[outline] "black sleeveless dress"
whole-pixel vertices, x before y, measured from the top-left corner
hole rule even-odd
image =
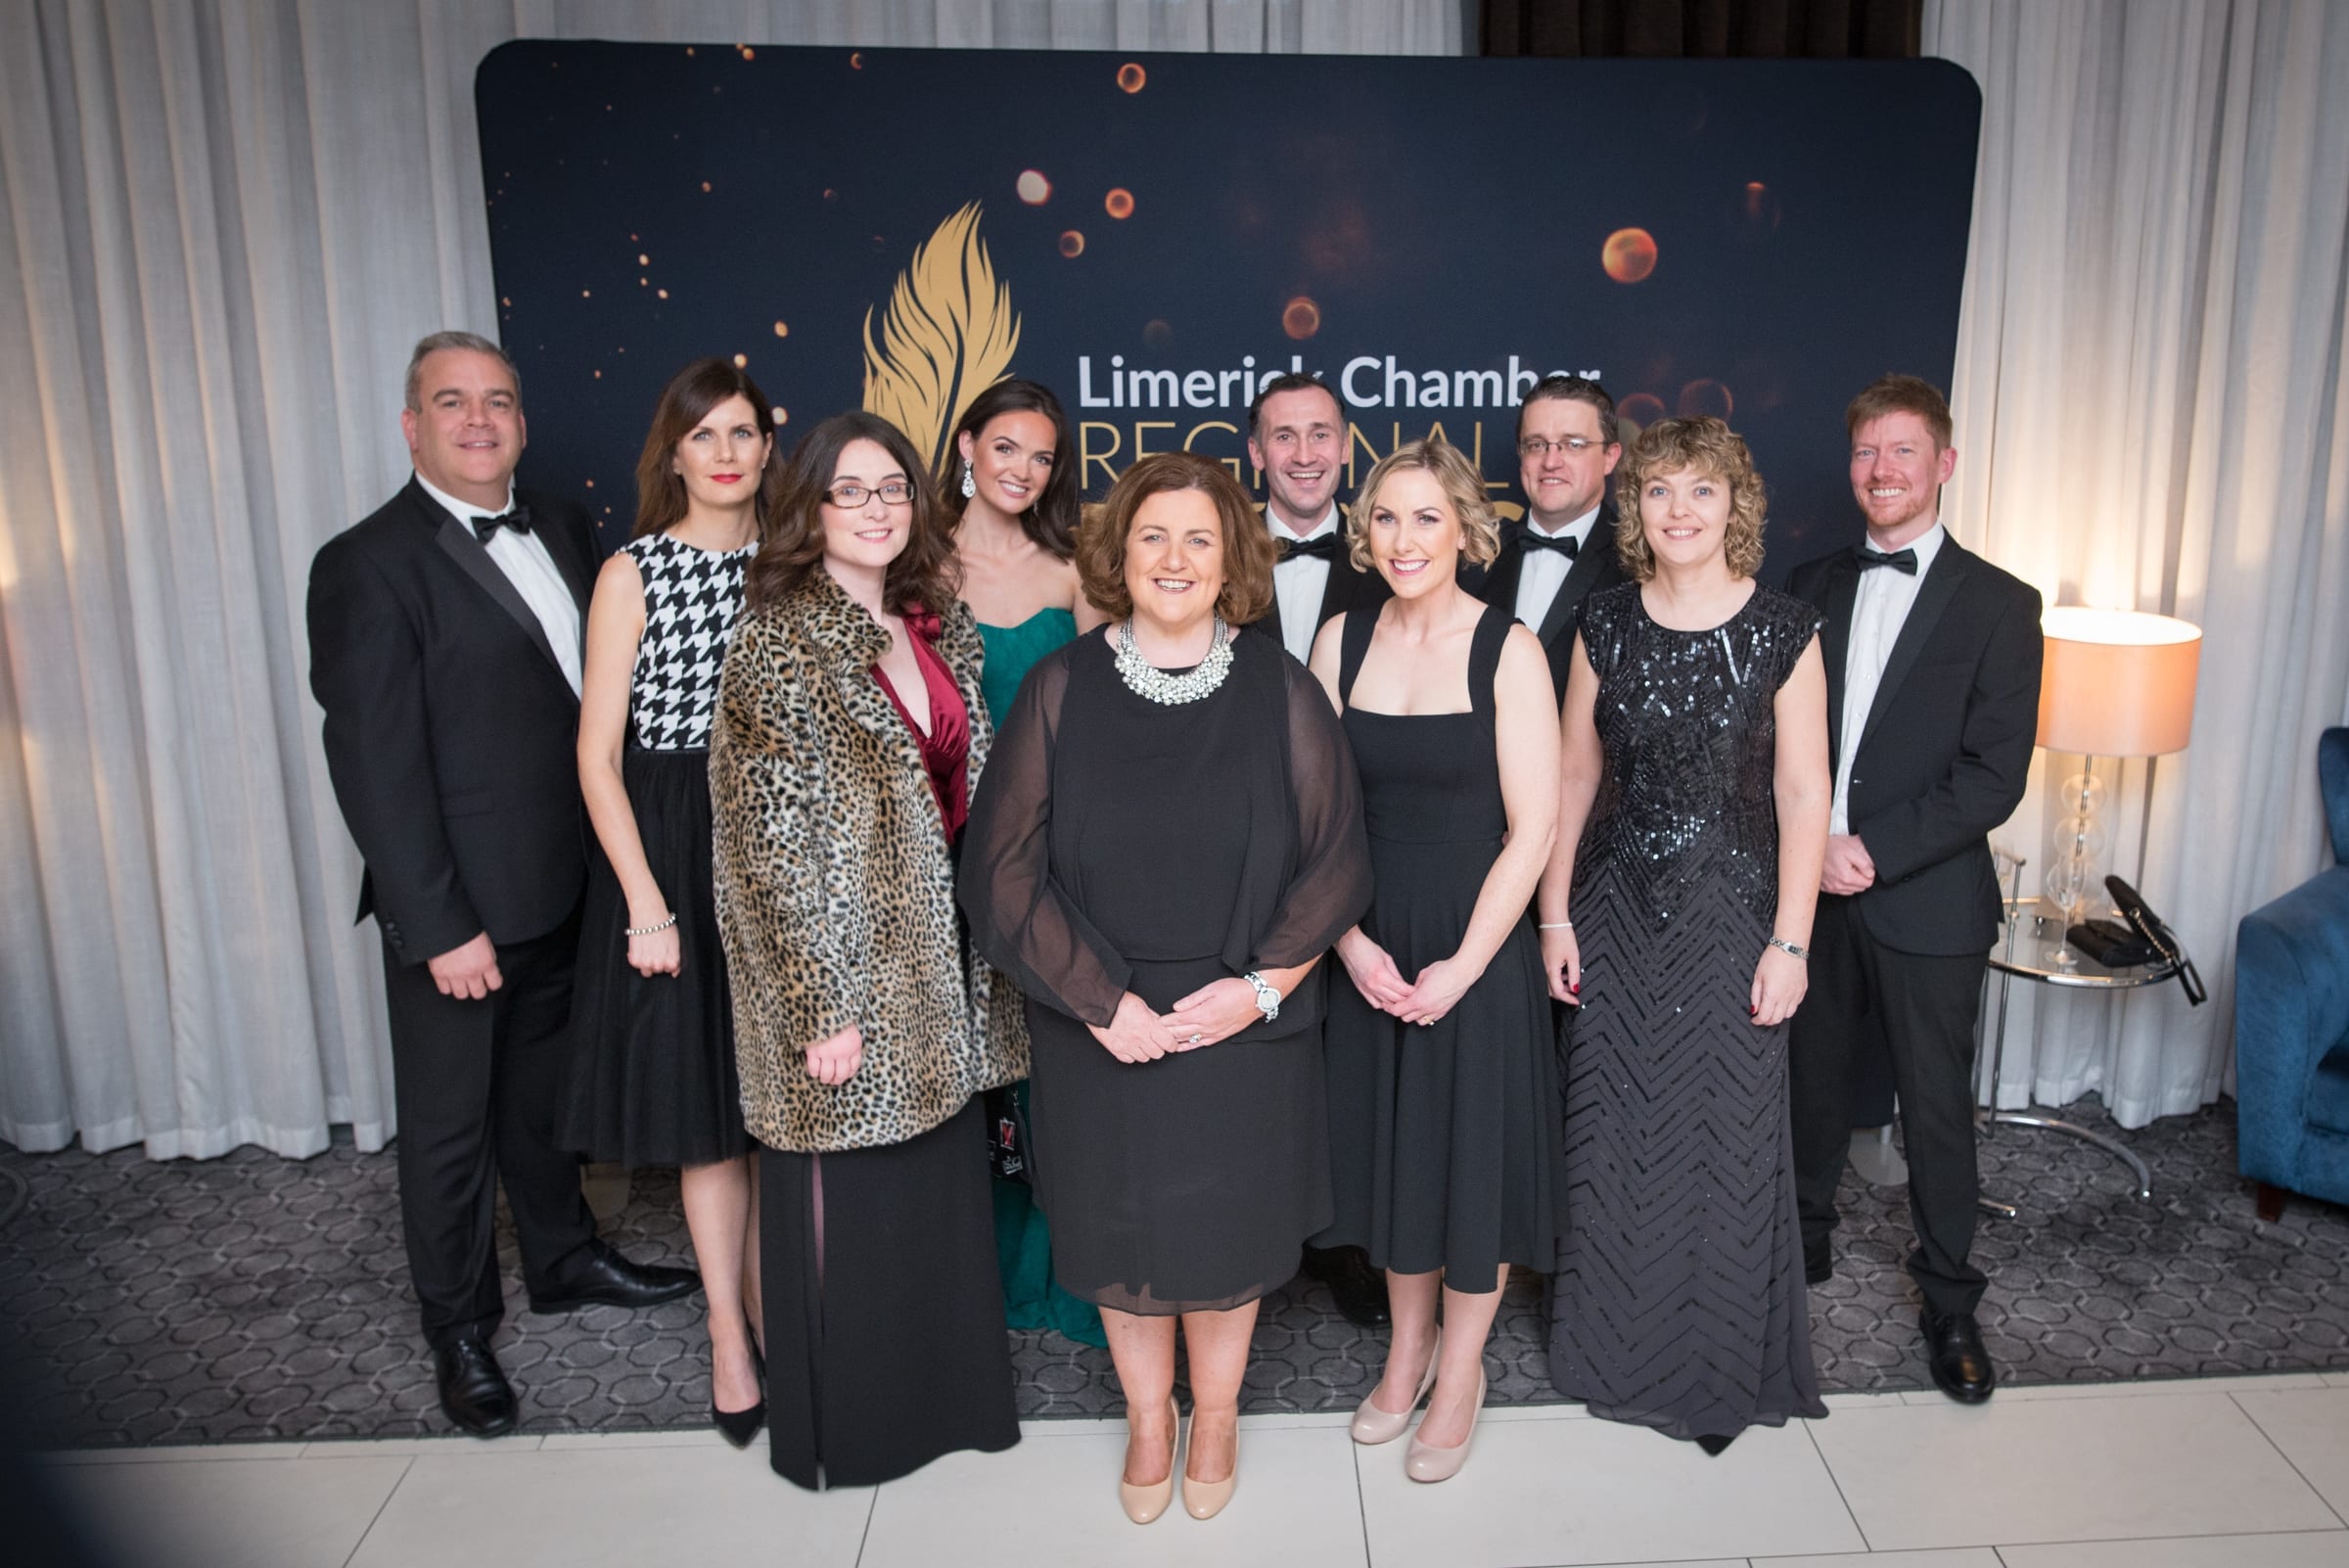
[[[728,552],[703,551],[665,532],[632,539],[624,547],[641,574],[646,614],[632,675],[622,778],[649,868],[677,919],[681,965],[677,975],[641,976],[626,963],[628,911],[623,892],[599,846],[592,854],[573,998],[574,1062],[560,1128],[564,1147],[629,1167],[695,1166],[742,1156],[753,1146],[741,1110],[725,961],[715,912],[708,748],[722,655],[744,600],[745,574],[757,544]]]
[[[1581,633],[1598,683],[1595,717],[1605,768],[1578,853],[1570,906],[1583,963],[1582,1006],[1566,1025],[1565,1143],[1570,1226],[1552,1287],[1551,1382],[1601,1417],[1653,1426],[1674,1437],[1733,1436],[1747,1426],[1824,1415],[1813,1362],[1792,1171],[1785,1026],[1756,1028],[1749,1015],[1750,987],[1774,918],[1777,865],[1774,696],[1818,631],[1814,607],[1762,586],[1725,624],[1703,631],[1675,631],[1652,621],[1635,582],[1594,594],[1584,607]]]
[[[1432,1026],[1409,1025],[1370,1005],[1333,956],[1326,1045],[1335,1221],[1314,1245],[1362,1245],[1374,1265],[1409,1274],[1444,1269],[1451,1289],[1489,1292],[1503,1263],[1549,1271],[1559,1223],[1557,1090],[1551,1011],[1531,920],[1520,919],[1476,983]],[[1360,929],[1389,952],[1405,981],[1456,950],[1508,828],[1497,765],[1494,680],[1512,620],[1505,610],[1489,607],[1473,633],[1468,669],[1471,712],[1403,716],[1354,708],[1350,695],[1381,612],[1352,613],[1342,631],[1340,680],[1344,727],[1359,772],[1374,882],[1373,901]]]

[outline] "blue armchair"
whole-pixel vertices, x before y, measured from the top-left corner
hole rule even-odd
[[[2319,773],[2336,864],[2241,919],[2238,929],[2234,997],[2239,1170],[2259,1183],[2258,1212],[2263,1221],[2280,1219],[2286,1191],[2349,1204],[2349,727],[2333,727],[2319,738]]]

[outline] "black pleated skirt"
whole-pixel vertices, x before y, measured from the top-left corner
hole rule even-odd
[[[963,1450],[997,1453],[1019,1442],[1013,1376],[996,1256],[983,1117],[976,1096],[944,1125],[898,1145],[815,1155],[764,1149],[760,1159],[760,1263],[765,1331],[770,1463],[777,1473],[805,1488],[875,1485],[904,1476],[945,1453]],[[823,1219],[820,1272],[814,1218],[819,1180]]]
[[[602,854],[595,854],[584,908],[573,1006],[574,1060],[560,1132],[565,1146],[598,1160],[637,1166],[694,1166],[734,1158],[753,1147],[742,1118],[725,962],[714,908],[711,809],[706,750],[652,751],[630,746],[622,754],[622,776],[650,869],[678,920],[682,968],[677,975],[642,976],[626,963],[628,909],[616,876]]]

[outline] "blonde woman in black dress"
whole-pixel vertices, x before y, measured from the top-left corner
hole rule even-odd
[[[1545,654],[1534,633],[1456,585],[1459,563],[1488,564],[1498,541],[1481,474],[1441,437],[1401,445],[1366,477],[1347,526],[1354,561],[1382,575],[1394,591],[1386,605],[1334,618],[1317,635],[1312,667],[1339,708],[1360,777],[1376,890],[1370,911],[1337,943],[1349,981],[1334,982],[1326,1036],[1336,1221],[1316,1245],[1360,1245],[1385,1272],[1393,1327],[1384,1375],[1352,1423],[1357,1443],[1382,1445],[1404,1434],[1421,1398],[1431,1403],[1404,1462],[1415,1481],[1448,1480],[1464,1463],[1485,1390],[1483,1353],[1510,1265],[1548,1271],[1558,1223],[1553,1033],[1528,903],[1549,854],[1555,820],[1558,736]]]

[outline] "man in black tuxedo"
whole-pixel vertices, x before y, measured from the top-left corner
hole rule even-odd
[[[1530,388],[1519,409],[1516,442],[1527,515],[1503,526],[1498,553],[1489,568],[1463,570],[1462,584],[1486,602],[1505,609],[1539,635],[1547,655],[1554,689],[1562,709],[1581,604],[1595,590],[1626,580],[1615,547],[1616,512],[1610,480],[1622,454],[1613,400],[1596,381],[1553,373]]]
[[[2043,655],[2038,592],[1952,540],[1938,519],[1939,489],[1955,469],[1950,413],[1941,392],[1916,377],[1885,376],[1865,390],[1847,410],[1853,489],[1867,523],[1868,543],[1796,568],[1789,588],[1821,610],[1835,794],[1811,959],[1811,992],[1791,1022],[1791,1094],[1799,1209],[1810,1280],[1829,1277],[1836,1193],[1850,1143],[1851,1064],[1860,1049],[1889,1050],[1900,1104],[1917,1246],[1907,1263],[1923,1298],[1920,1319],[1933,1379],[1950,1398],[1970,1403],[1990,1398],[1997,1378],[1974,1316],[1987,1277],[1968,1261],[1979,1198],[1974,1124],[1974,1030],[1986,966],[2000,921],[2001,895],[1986,836],[2009,816],[2022,797],[2034,746]]]
[[[512,1428],[518,1404],[488,1345],[504,1310],[493,1233],[497,1184],[503,1178],[534,1312],[672,1300],[697,1287],[690,1270],[635,1266],[598,1239],[580,1190],[578,1160],[554,1143],[586,860],[576,755],[582,624],[596,564],[591,522],[576,504],[511,486],[526,438],[516,371],[495,343],[450,331],[420,342],[409,364],[402,426],[416,473],[381,509],[322,546],[312,563],[307,609],[312,689],[325,714],[324,748],[338,801],[364,862],[358,916],[376,915],[383,943],[398,1113],[397,1164],[405,1243],[443,1407],[460,1429],[486,1437]]]
[[[1376,609],[1392,592],[1382,576],[1353,566],[1336,496],[1348,450],[1348,426],[1337,398],[1321,381],[1301,372],[1270,377],[1250,406],[1248,449],[1251,463],[1266,479],[1266,526],[1281,550],[1274,569],[1275,603],[1271,612],[1246,629],[1277,639],[1299,663],[1308,663],[1316,633],[1325,622],[1354,608]],[[1328,1285],[1340,1313],[1359,1326],[1380,1326],[1389,1320],[1384,1274],[1371,1267],[1362,1248],[1305,1248],[1304,1270]],[[1325,970],[1315,983],[1332,984]]]
[[[1275,607],[1256,627],[1276,634],[1293,657],[1306,664],[1318,628],[1333,617],[1359,607],[1375,608],[1392,594],[1383,576],[1352,566],[1336,494],[1347,457],[1348,426],[1336,396],[1317,378],[1289,372],[1268,380],[1251,406],[1248,446],[1250,461],[1266,480],[1266,525],[1282,551],[1274,569]]]

